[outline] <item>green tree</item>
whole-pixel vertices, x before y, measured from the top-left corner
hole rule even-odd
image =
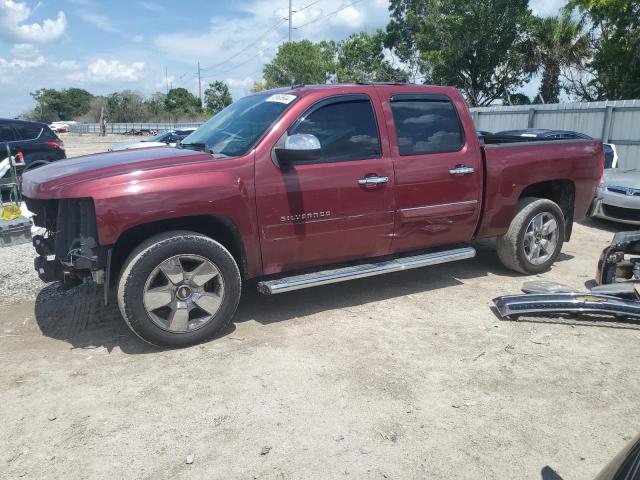
[[[253,93],[257,93],[266,90],[266,87],[264,82],[260,82],[254,81],[252,88],[251,86],[251,92]]]
[[[581,67],[589,56],[591,52],[589,38],[589,34],[584,31],[582,21],[577,21],[573,19],[570,12],[564,11],[562,15],[542,18],[535,18],[532,24],[532,47],[529,61],[533,71],[542,72],[542,79],[538,95],[545,103],[558,103],[561,88],[560,77],[562,71],[571,67]]]
[[[595,76],[596,81],[590,80],[587,84],[591,91],[595,88],[599,96],[609,99],[627,99],[640,97],[640,3],[636,0],[570,0],[566,8],[576,8],[590,20],[594,36],[595,50],[592,61],[589,66]]]
[[[145,109],[147,113],[147,119],[152,120],[158,120],[163,119],[166,115],[166,94],[159,92],[154,92],[145,102]]]
[[[113,93],[107,96],[106,107],[106,114],[109,122],[136,122],[145,120],[145,109],[143,97],[138,93],[128,90],[124,90],[120,92]]]
[[[336,77],[339,82],[350,82],[361,81],[365,82],[386,81],[408,81],[408,74],[395,67],[384,57],[384,43],[386,36],[382,30],[377,30],[373,35],[363,32],[357,33],[350,36],[345,40],[338,43],[337,48],[337,54]]]
[[[89,111],[91,101],[94,96],[89,92],[83,89],[77,88],[70,88],[62,91],[61,94],[61,103],[59,113],[61,120],[70,120],[78,118]]]
[[[84,89],[72,88],[59,91],[54,89],[46,89],[44,88],[30,93],[37,105],[33,112],[33,116],[41,121],[50,122],[60,120],[73,120],[83,115],[89,111],[91,102],[93,95]]]
[[[223,82],[219,81],[215,81],[206,88],[204,92],[204,102],[206,110],[212,114],[215,114],[222,110],[233,102],[231,94],[227,85]]]
[[[176,117],[184,115],[193,114],[201,111],[201,107],[200,100],[186,89],[184,88],[176,88],[169,90],[169,91],[165,99],[165,109]]]
[[[390,0],[391,20],[387,28],[387,43],[401,59],[423,75],[426,81],[461,88],[471,106],[487,105],[521,86],[529,76],[524,55],[527,44],[527,34],[531,18],[527,0]]]
[[[314,43],[308,40],[293,42],[288,42],[281,45],[272,61],[264,66],[263,71],[264,81],[266,88],[271,88],[291,85],[295,82],[306,84],[323,84],[330,80],[335,70],[335,63],[334,59],[336,47],[334,43],[325,41]]]

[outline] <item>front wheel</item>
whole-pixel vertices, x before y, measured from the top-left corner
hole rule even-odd
[[[557,258],[561,250],[564,240],[564,216],[559,206],[551,200],[530,197],[522,199],[519,204],[517,212],[509,227],[508,232],[497,238],[497,255],[505,267],[524,274],[535,274],[548,270]]]
[[[118,306],[128,326],[142,339],[157,346],[168,347],[182,347],[195,344],[217,335],[229,325],[239,301],[241,289],[241,279],[238,267],[233,257],[225,247],[210,238],[194,232],[174,231],[155,236],[144,242],[133,251],[125,263],[118,285]]]

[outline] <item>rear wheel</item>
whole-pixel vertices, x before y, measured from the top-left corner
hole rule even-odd
[[[505,267],[518,272],[526,274],[540,273],[550,268],[560,253],[564,239],[564,216],[559,206],[551,200],[535,198],[525,198],[520,201],[516,215],[512,221],[507,233],[497,238],[497,250],[499,258]]]
[[[205,236],[193,232],[175,231],[152,237],[134,250],[125,263],[118,287],[118,305],[127,324],[142,339],[157,346],[170,347],[182,347],[198,343],[218,334],[228,326],[236,309],[240,297],[241,279],[237,264],[229,252],[219,243]]]

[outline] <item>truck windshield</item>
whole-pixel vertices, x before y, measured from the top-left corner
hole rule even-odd
[[[296,98],[296,95],[284,94],[260,94],[243,97],[215,115],[198,129],[182,140],[181,146],[185,148],[193,147],[199,149],[203,149],[219,156],[240,156],[249,151],[263,134],[268,129]]]

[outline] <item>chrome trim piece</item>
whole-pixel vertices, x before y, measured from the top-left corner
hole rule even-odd
[[[535,313],[545,313],[549,314],[574,312],[581,313],[606,313],[625,316],[640,317],[640,302],[636,300],[627,300],[613,296],[594,293],[556,293],[552,294],[527,294],[496,297],[493,301],[501,317],[515,317],[519,315]]]
[[[368,185],[372,185],[385,184],[389,182],[389,177],[387,176],[373,176],[371,177],[366,177],[358,180],[358,185],[364,186]]]
[[[266,295],[277,294],[317,286],[324,285],[383,274],[466,259],[475,257],[476,253],[475,249],[471,247],[463,247],[455,249],[418,255],[373,263],[345,267],[306,274],[296,275],[279,279],[262,281],[258,283],[258,291]]]
[[[478,200],[470,200],[468,201],[454,202],[450,203],[430,205],[401,209],[397,211],[404,212],[423,209],[429,209],[450,206],[458,206],[478,204]]]
[[[449,170],[449,174],[456,176],[461,176],[469,174],[473,174],[476,170],[472,167],[469,167],[461,165],[462,166],[459,166]]]

